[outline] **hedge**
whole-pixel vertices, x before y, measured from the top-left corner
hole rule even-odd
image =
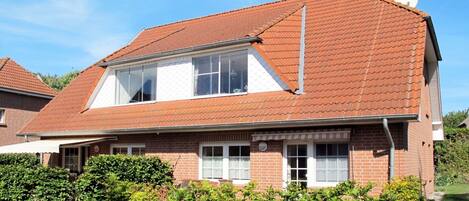
[[[25,167],[22,165],[2,165],[0,168],[0,200],[69,200],[72,196],[72,185],[69,179],[69,173],[64,169],[44,167],[40,166],[34,167]]]
[[[31,154],[0,154],[0,165],[20,165],[26,167],[34,167],[39,165],[40,163],[40,161],[35,155]]]
[[[161,161],[159,158],[155,157],[130,156],[126,155],[101,155],[90,158],[87,162],[84,168],[84,172],[75,183],[77,200],[126,200],[130,199],[132,189],[140,188],[140,185],[153,185],[155,186],[172,185],[173,179],[173,171],[169,163]]]

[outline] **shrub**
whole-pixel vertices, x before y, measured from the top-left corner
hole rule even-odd
[[[141,183],[148,183],[156,185],[171,184],[173,180],[173,172],[171,166],[166,162],[161,161],[158,157],[129,156],[129,155],[101,155],[90,158],[87,162],[84,168],[85,173],[96,175],[106,176],[107,174],[112,173],[116,175],[120,180]]]
[[[25,167],[21,165],[4,165],[0,167],[0,200],[69,200],[72,195],[72,186],[69,180],[69,176],[67,171],[63,169],[38,166],[39,167]]]
[[[380,200],[385,201],[407,201],[411,200],[414,201],[421,200],[425,200],[421,195],[421,184],[419,178],[413,176],[409,176],[401,179],[397,178],[392,180],[389,184],[385,185],[382,192],[380,196]]]
[[[445,128],[445,140],[440,142],[435,142],[435,151],[436,177],[436,184],[439,186],[444,186],[456,183],[465,183],[469,181],[469,166],[466,165],[469,163],[469,129],[463,128]]]
[[[132,194],[136,194],[133,199],[142,199],[149,194],[150,186],[155,186],[172,185],[173,175],[171,166],[167,163],[162,161],[156,157],[142,157],[122,155],[101,155],[90,158],[87,162],[84,168],[85,172],[81,175],[75,183],[76,195],[77,200],[131,200]]]
[[[0,165],[19,165],[27,167],[34,167],[39,165],[40,163],[39,159],[34,155],[32,154],[0,154]]]

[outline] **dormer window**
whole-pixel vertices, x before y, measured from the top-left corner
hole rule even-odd
[[[247,92],[247,55],[247,51],[239,51],[223,54],[217,54],[206,56],[193,58],[194,72],[195,77],[194,80],[194,95],[197,96],[223,94],[230,94]]]
[[[116,70],[117,83],[116,90],[116,104],[124,104],[141,102],[148,101],[152,101],[156,100],[156,65],[152,64],[121,69]]]

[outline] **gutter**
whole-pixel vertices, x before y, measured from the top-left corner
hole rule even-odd
[[[383,126],[389,145],[390,143],[389,160],[389,175],[388,180],[391,181],[394,176],[394,172],[395,154],[395,145],[388,125],[388,120],[389,119],[385,118],[383,120]]]
[[[430,36],[432,40],[432,41],[435,51],[438,61],[442,61],[442,58],[440,50],[437,39],[433,23],[431,16],[425,16],[424,19],[427,23],[427,26],[429,30]]]
[[[248,36],[238,39],[230,40],[218,42],[210,44],[203,45],[186,48],[177,49],[175,50],[146,55],[114,60],[110,61],[106,61],[99,64],[102,67],[106,67],[112,65],[116,65],[147,60],[170,56],[180,54],[188,53],[196,51],[200,51],[210,49],[223,47],[228,46],[241,44],[248,43],[260,42],[262,39],[256,36],[252,37]]]
[[[267,129],[272,128],[288,128],[299,127],[322,126],[351,125],[370,124],[380,124],[383,118],[389,119],[392,122],[399,122],[417,120],[419,115],[413,114],[409,115],[397,115],[375,116],[349,117],[334,118],[316,119],[296,120],[275,121],[263,122],[239,123],[228,124],[206,125],[183,126],[165,127],[138,128],[124,129],[100,130],[89,130],[67,131],[19,133],[17,136],[37,136],[41,137],[58,136],[81,136],[85,135],[89,136],[104,135],[116,135],[133,134],[176,133],[199,132],[222,131]]]

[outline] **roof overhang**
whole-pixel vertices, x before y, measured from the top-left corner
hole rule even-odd
[[[62,146],[81,146],[94,143],[110,140],[114,140],[118,138],[112,137],[100,137],[98,138],[86,138],[64,139],[56,139],[42,140],[22,143],[3,146],[0,147],[0,153],[59,153]]]
[[[277,128],[295,128],[317,126],[332,126],[353,125],[376,124],[380,124],[385,117],[391,123],[399,123],[418,120],[418,114],[410,114],[408,115],[397,115],[375,116],[348,117],[316,119],[294,120],[279,121],[259,122],[225,124],[203,125],[179,126],[140,128],[122,129],[104,130],[92,130],[70,131],[46,132],[24,133],[17,134],[17,136],[30,136],[51,137],[55,136],[59,137],[70,136],[92,136],[115,135],[142,134],[149,134],[153,133],[157,134],[168,133],[206,132],[215,131],[249,130]]]
[[[54,96],[38,93],[34,92],[30,92],[16,89],[1,87],[0,86],[0,91],[11,93],[13,93],[23,95],[29,96],[42,98],[49,99],[53,99],[54,97]]]
[[[231,40],[224,41],[208,44],[197,46],[179,49],[151,54],[146,55],[127,58],[113,60],[109,61],[105,61],[99,64],[102,67],[106,67],[112,65],[117,65],[136,62],[154,59],[176,55],[199,51],[235,45],[247,43],[260,42],[262,39],[256,36],[252,37],[248,36],[242,38]]]

